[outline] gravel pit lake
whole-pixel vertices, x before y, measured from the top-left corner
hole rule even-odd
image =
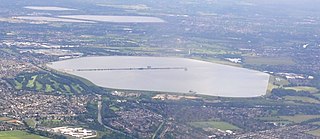
[[[19,16],[17,17],[13,17],[16,19],[28,20],[33,21],[51,22],[63,22],[78,23],[94,23],[96,22],[81,20],[69,19],[59,18],[53,17],[37,16]]]
[[[47,6],[26,6],[23,8],[34,10],[49,11],[73,11],[77,9],[66,8],[64,7]]]
[[[161,19],[156,17],[142,16],[116,16],[98,15],[67,15],[63,16],[59,16],[59,17],[64,18],[80,20],[94,21],[101,22],[105,22],[122,23],[164,23],[165,21]]]
[[[164,23],[165,21],[161,19],[156,17],[138,16],[114,16],[96,15],[70,15],[66,16],[49,17],[43,16],[20,16],[14,17],[12,18],[18,19],[34,21],[38,21],[55,22],[64,22],[83,23],[94,23],[101,22],[120,23]]]
[[[102,87],[118,89],[154,91],[165,92],[200,94],[204,95],[228,97],[254,97],[264,95],[266,94],[269,78],[269,74],[258,71],[237,67],[207,62],[198,60],[183,58],[161,57],[146,57],[124,56],[107,56],[103,57],[85,57],[60,61],[47,64],[47,66],[56,70],[85,78],[97,85]]]

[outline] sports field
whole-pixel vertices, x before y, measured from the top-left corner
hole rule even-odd
[[[1,131],[0,134],[0,138],[3,139],[48,139],[48,138],[32,134],[22,131],[14,130],[16,131]]]

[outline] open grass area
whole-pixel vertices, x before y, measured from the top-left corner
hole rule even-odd
[[[36,90],[38,91],[42,89],[43,85],[37,81],[36,81],[35,85],[36,83]]]
[[[291,58],[287,57],[246,57],[244,58],[244,62],[245,64],[256,65],[290,65],[295,64],[293,60]]]
[[[297,91],[307,91],[311,93],[317,93],[319,90],[317,88],[305,86],[296,86],[294,87],[285,87],[285,89],[291,89]]]
[[[59,120],[44,120],[39,123],[43,126],[50,127],[54,128],[53,127],[65,126],[64,125],[63,121]]]
[[[67,85],[63,85],[65,89],[67,92],[71,93],[71,88]]]
[[[46,85],[45,90],[45,92],[52,92],[54,89],[50,86],[52,85],[46,84],[45,87]]]
[[[273,89],[278,88],[280,87],[276,85],[274,85],[271,81],[270,83],[270,78],[269,81],[267,88],[267,93],[271,93]]]
[[[88,86],[84,83],[72,77],[57,74],[53,74],[45,72],[39,72],[37,73],[25,73],[15,76],[17,77],[7,79],[8,83],[9,83],[15,87],[15,89],[20,90],[21,90],[42,91],[48,93],[60,92],[64,94],[79,94],[83,93],[88,92],[90,87]]]
[[[293,123],[293,122],[280,118],[282,117],[276,116],[272,116],[268,117],[259,117],[255,119],[263,121],[266,122],[278,123],[276,124],[280,125],[285,125]]]
[[[294,116],[280,116],[280,118],[290,121],[294,122],[295,123],[299,123],[309,120],[317,118],[320,118],[320,115],[296,115]]]
[[[68,77],[69,78],[71,78],[81,82],[85,85],[91,87],[98,87],[90,81],[86,79],[79,76],[74,75],[66,73],[67,72],[61,72],[54,69],[52,69],[47,66],[45,68],[56,74],[57,74]],[[80,86],[82,85],[78,84],[72,83],[74,87],[78,88],[78,90],[85,91],[85,89]]]
[[[119,111],[120,109],[118,107],[114,106],[110,106],[109,110],[110,109],[113,111]]]
[[[319,98],[320,98],[320,93],[315,93],[317,94],[312,94],[315,96]]]
[[[35,83],[35,81],[37,77],[37,75],[33,75],[35,76],[32,76],[30,80],[29,80],[27,85],[26,86],[26,87],[31,88],[33,88]]]
[[[32,134],[22,131],[14,130],[16,131],[0,131],[0,138],[3,139],[48,139],[48,138]]]
[[[308,97],[296,96],[285,96],[284,99],[288,101],[302,102],[305,103],[318,103],[316,104],[320,103],[320,101],[317,100],[313,98]]]
[[[204,122],[190,122],[189,124],[194,127],[199,128],[214,128],[222,130],[235,130],[239,129],[239,128],[233,125],[226,122],[218,121],[206,121]]]
[[[233,63],[228,61],[215,58],[209,58],[197,57],[193,57],[190,59],[200,60],[209,62],[219,64],[233,66],[237,67],[241,67],[241,65],[236,63]]]
[[[23,84],[15,80],[14,83],[15,83],[14,87],[15,85],[15,89],[20,90],[21,90],[23,85],[21,85]]]
[[[273,90],[271,89],[280,88],[284,86],[289,84],[289,82],[287,80],[280,77],[274,76],[271,75],[269,79],[268,87],[267,88],[267,92],[269,93]]]
[[[316,129],[318,130],[315,130],[307,132],[307,133],[315,136],[320,137],[320,129]]]
[[[78,84],[71,83],[73,84],[71,85],[72,89],[77,90],[75,91],[80,92],[84,91],[83,87],[82,89],[81,86]]]
[[[270,76],[270,77],[269,81],[275,85],[278,86],[282,87],[286,85],[287,85],[291,84],[285,79],[280,77],[274,76]]]
[[[264,121],[281,121],[285,120],[278,116],[271,116],[269,117],[260,117],[256,118],[256,119]]]
[[[28,126],[34,128],[35,128],[36,123],[34,119],[26,119],[25,121]]]
[[[320,126],[320,122],[314,122],[311,124]]]

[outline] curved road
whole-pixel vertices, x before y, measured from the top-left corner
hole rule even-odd
[[[111,127],[107,126],[104,124],[103,125],[101,113],[102,109],[102,103],[101,99],[99,99],[98,104],[98,122],[106,128],[112,131],[126,136],[136,139],[136,138],[125,133],[121,131],[115,129]]]

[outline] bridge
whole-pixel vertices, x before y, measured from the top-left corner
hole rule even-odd
[[[156,67],[146,66],[148,67],[144,67],[130,68],[100,68],[84,69],[75,69],[72,71],[125,71],[140,70],[182,70],[186,71],[189,70],[185,67],[158,67],[154,68]]]

